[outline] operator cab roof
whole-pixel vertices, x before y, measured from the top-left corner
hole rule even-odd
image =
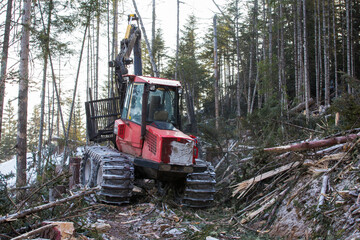
[[[144,76],[126,75],[123,77],[128,77],[135,82],[144,82],[150,84],[161,85],[175,87],[181,87],[181,86],[180,82],[176,80],[172,80],[168,79],[151,77]]]

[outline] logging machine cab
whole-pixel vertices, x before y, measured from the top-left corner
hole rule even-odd
[[[147,97],[144,101],[146,105],[145,120],[148,125],[154,122],[161,122],[161,128],[172,130],[176,127],[179,128],[178,109],[178,101],[179,91],[181,91],[180,84],[178,81],[166,81],[172,85],[160,85],[155,83],[164,81],[165,80],[155,81],[158,80],[154,78],[127,76],[129,83],[127,87],[125,100],[121,118],[131,121],[138,124],[141,124],[142,118],[143,102],[143,98]],[[144,94],[146,90],[149,94]]]

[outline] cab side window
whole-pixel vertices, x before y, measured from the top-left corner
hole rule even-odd
[[[144,91],[144,84],[139,84],[135,83],[133,86],[129,109],[127,119],[128,119],[136,123],[141,124],[142,112],[142,99]]]
[[[130,84],[127,86],[126,95],[123,108],[121,118],[123,119],[127,119],[128,112],[129,106],[129,102],[131,94],[131,92],[133,84]]]

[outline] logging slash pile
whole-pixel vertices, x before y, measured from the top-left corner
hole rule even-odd
[[[360,138],[359,128],[340,136],[338,135],[319,140],[306,141],[301,143],[264,149],[252,157],[236,160],[236,164],[219,162],[217,166],[217,175],[222,177],[219,187],[224,183],[224,179],[228,179],[230,187],[231,200],[236,208],[231,220],[239,230],[245,229],[269,236],[275,236],[312,239],[318,237],[333,237],[337,239],[360,239],[360,190],[359,186],[360,178]],[[250,167],[256,170],[247,176],[246,170]],[[232,151],[236,151],[236,146],[229,145]],[[235,170],[235,165],[241,168]],[[258,159],[262,159],[261,164]],[[253,165],[249,166],[250,161]]]

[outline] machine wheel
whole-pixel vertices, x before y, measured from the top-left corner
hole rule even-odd
[[[113,149],[108,147],[98,146],[92,146],[88,148],[87,153],[92,157],[93,161],[93,168],[91,180],[92,180],[93,184],[102,187],[98,195],[100,197],[100,201],[111,204],[118,204],[129,203],[132,193],[134,177],[134,169],[133,164],[130,157]]]
[[[195,172],[187,175],[185,187],[183,195],[182,204],[189,207],[199,208],[210,207],[214,201],[215,187],[216,182],[215,177],[215,173],[214,169],[210,163],[206,162],[200,160],[197,164],[206,164],[207,168],[204,172]]]
[[[82,159],[80,167],[80,183],[85,186],[88,187],[92,187],[94,186],[93,177],[93,171],[94,167],[93,166],[93,162],[88,152],[85,152],[82,158]]]

